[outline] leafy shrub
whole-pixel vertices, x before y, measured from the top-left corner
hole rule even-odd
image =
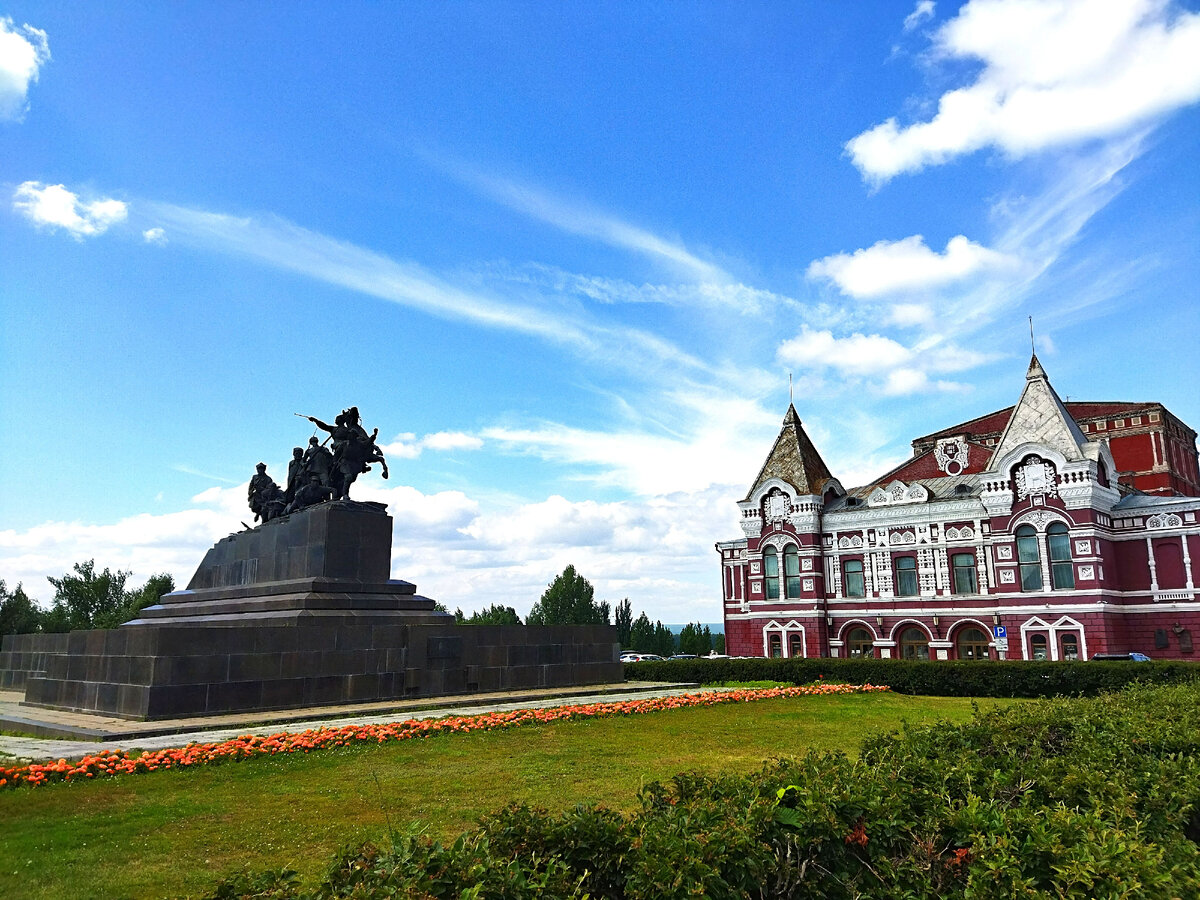
[[[803,685],[817,680],[889,686],[898,693],[918,695],[987,697],[1045,697],[1063,695],[1091,695],[1120,689],[1132,683],[1171,684],[1200,679],[1200,666],[1190,662],[1164,661],[1141,663],[1114,661],[1048,662],[1026,661],[930,661],[806,658],[778,658],[668,660],[627,663],[624,672],[630,680],[698,683],[704,685],[732,682],[774,681]]]
[[[755,773],[719,776],[683,775],[642,788],[639,810],[629,815],[582,806],[559,815],[518,805],[488,817],[448,847],[415,834],[398,835],[387,852],[370,845],[342,854],[322,884],[308,890],[286,875],[255,880],[243,874],[221,884],[211,897],[582,897],[642,900],[681,898],[951,898],[1001,900],[1017,897],[1140,898],[1200,897],[1200,684],[1135,687],[1111,696],[1053,699],[977,714],[970,723],[915,727],[868,740],[855,761],[842,754],[810,754],[800,759],[768,763]]]

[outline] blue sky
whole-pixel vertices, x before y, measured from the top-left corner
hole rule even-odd
[[[1060,394],[1083,400],[1158,400],[1195,427],[1200,424],[1195,345],[1200,277],[1200,3],[1152,0],[797,3],[38,4],[0,2],[0,411],[8,464],[0,467],[0,578],[49,601],[47,581],[79,561],[187,580],[210,543],[248,522],[244,486],[261,459],[281,481],[290,452],[313,432],[293,411],[330,419],[353,403],[386,442],[393,478],[363,477],[354,496],[387,501],[396,523],[393,572],[454,609],[508,603],[524,613],[568,561],[596,584],[598,595],[673,622],[720,619],[716,541],[739,536],[736,508],[780,428],[792,373],[798,412],[833,472],[849,487],[881,474],[908,455],[910,438],[1013,403],[1022,387],[1033,315],[1039,354]]]

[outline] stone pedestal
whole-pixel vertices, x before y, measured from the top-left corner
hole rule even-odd
[[[408,582],[389,579],[392,521],[382,505],[339,501],[316,506],[223,539],[210,550],[185,591],[173,592],[118,629],[6,637],[0,655],[0,685],[25,689],[25,705],[93,712],[145,720],[531,688],[549,688],[623,681],[615,630],[610,626],[459,626]]]
[[[139,618],[122,626],[260,623],[308,624],[326,620],[402,620],[408,623],[447,623],[448,614],[436,612],[434,601],[417,595],[414,584],[389,578],[392,529],[392,520],[383,504],[337,501],[321,504],[221,540],[210,549],[185,590],[165,595],[160,604],[143,610]]]

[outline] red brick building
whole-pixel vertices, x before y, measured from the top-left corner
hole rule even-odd
[[[1195,432],[1157,403],[1062,403],[1035,355],[1017,405],[914,440],[914,457],[870,484],[846,490],[830,472],[806,434],[794,407],[789,407],[779,436],[745,499],[740,502],[743,538],[719,543],[727,652],[738,655],[967,659],[1076,659],[1106,652],[1139,651],[1158,658],[1193,658],[1192,635],[1200,625],[1200,592],[1192,560],[1200,561],[1200,485]]]

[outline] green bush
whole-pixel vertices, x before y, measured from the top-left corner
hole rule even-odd
[[[976,715],[969,724],[923,726],[868,740],[855,761],[842,754],[818,754],[770,763],[754,773],[719,776],[683,775],[644,787],[632,815],[583,806],[559,815],[518,805],[491,816],[449,846],[411,833],[397,836],[388,851],[368,845],[340,856],[322,884],[306,889],[289,872],[227,879],[211,897],[583,897],[639,900],[666,898],[950,898],[1004,900],[1015,897],[1140,898],[1200,897],[1200,684],[1133,687],[1116,695],[1044,700]]]
[[[746,658],[649,661],[625,664],[625,674],[629,680],[719,684],[728,682],[771,681],[805,684],[820,680],[858,684],[886,685],[898,693],[918,695],[988,697],[1044,697],[1064,695],[1093,695],[1122,688],[1132,683],[1171,684],[1200,679],[1200,666],[1190,662],[1160,661],[1145,663],[1114,661],[1044,662],[1020,661],[915,661],[864,659],[795,658]]]

